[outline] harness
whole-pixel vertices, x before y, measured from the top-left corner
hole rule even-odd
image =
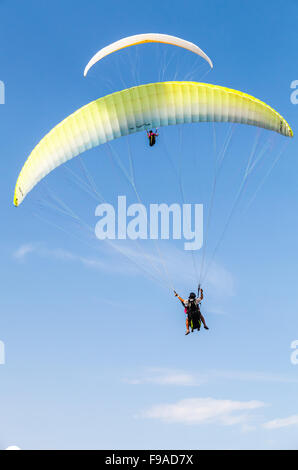
[[[188,298],[187,312],[189,324],[190,327],[192,332],[195,328],[196,329],[200,330],[201,324],[201,315],[200,308],[195,299],[192,301]]]
[[[192,300],[188,299],[187,312],[187,314],[191,316],[197,314],[201,315],[200,308],[199,304],[197,304],[195,300],[191,301]]]

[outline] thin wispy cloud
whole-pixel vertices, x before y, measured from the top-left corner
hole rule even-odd
[[[13,254],[14,258],[15,258],[19,260],[24,260],[27,255],[36,251],[38,245],[29,243],[27,244],[21,245]]]
[[[62,249],[51,249],[47,247],[40,243],[34,244],[25,244],[21,246],[13,253],[13,257],[19,261],[24,262],[29,255],[33,255],[44,258],[54,259],[59,261],[68,262],[75,262],[80,264],[85,267],[99,270],[107,272],[116,272],[118,273],[125,272],[127,275],[130,271],[129,267],[120,264],[107,262],[109,260],[102,260],[98,258],[79,255],[70,251]]]
[[[214,424],[226,426],[239,425],[246,425],[252,417],[252,412],[264,407],[265,403],[258,401],[241,401],[225,400],[210,398],[189,398],[177,402],[173,404],[163,404],[155,405],[141,413],[141,417],[149,419],[154,419],[170,423],[176,423],[188,425],[201,424]]]
[[[132,379],[126,379],[126,382],[135,385],[149,384],[179,386],[199,386],[205,383],[220,381],[231,381],[240,382],[238,381],[255,382],[282,383],[298,383],[298,379],[280,375],[261,372],[248,371],[248,372],[239,371],[209,370],[207,373],[203,372],[195,373],[186,371],[165,369],[161,368],[148,368],[140,376]]]
[[[199,275],[200,260],[201,254],[197,251],[192,257],[191,253],[178,248],[172,244],[163,242],[152,243],[146,246],[146,242],[141,245],[141,250],[136,249],[136,245],[128,243],[121,245],[121,250],[123,255],[139,264],[149,272],[169,283],[168,275],[170,275],[172,281],[178,284],[177,289],[189,292],[189,289],[195,290]],[[213,262],[210,267],[208,277],[205,282],[209,287],[214,297],[226,298],[226,296],[233,296],[235,293],[235,283],[232,274],[222,266]],[[224,314],[224,309],[220,308],[220,313]]]
[[[185,290],[194,289],[199,276],[195,273],[192,256],[184,251],[179,249],[171,244],[149,242],[148,244],[136,242],[129,240],[122,241],[118,240],[110,241],[98,241],[94,245],[94,253],[90,256],[83,256],[64,249],[58,249],[48,248],[44,243],[29,243],[21,245],[13,254],[14,258],[20,261],[25,261],[29,255],[52,258],[63,261],[67,261],[78,262],[86,267],[97,269],[104,271],[137,275],[141,272],[146,276],[154,278],[164,285],[169,285],[174,279],[179,284],[179,288]],[[207,282],[212,290],[213,296],[232,295],[234,294],[234,281],[232,275],[223,267],[213,263],[210,268]],[[200,254],[196,253],[197,263],[197,269],[199,265]],[[225,313],[221,308],[220,313]],[[171,281],[168,277],[170,272]]]
[[[263,424],[264,429],[272,430],[277,429],[294,426],[298,426],[298,415],[293,415],[286,418],[275,419],[267,422]]]
[[[161,369],[148,369],[143,375],[138,378],[130,379],[126,379],[125,381],[133,385],[150,384],[162,385],[173,386],[197,386],[201,384],[204,380],[201,379],[193,374],[181,371]]]

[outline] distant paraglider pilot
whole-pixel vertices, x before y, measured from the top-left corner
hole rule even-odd
[[[149,140],[149,143],[150,147],[154,146],[156,142],[156,138],[159,134],[157,132],[157,128],[154,133],[152,130],[148,131],[147,132],[147,136]]]
[[[198,298],[194,292],[190,292],[188,299],[186,300],[182,298],[174,291],[175,296],[180,300],[182,304],[185,308],[185,312],[187,316],[186,321],[186,331],[185,335],[188,335],[190,332],[190,327],[191,329],[192,333],[194,329],[200,330],[201,322],[203,323],[205,329],[207,330],[209,329],[206,324],[205,319],[200,310],[200,305],[203,299],[203,290],[199,286],[198,293]]]

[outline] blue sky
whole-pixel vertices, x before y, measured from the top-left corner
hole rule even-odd
[[[243,177],[243,170],[254,142],[258,142],[259,154],[268,143],[270,149],[252,174],[218,250],[204,287],[206,296],[203,309],[210,330],[184,337],[184,311],[164,283],[152,281],[147,274],[153,264],[162,267],[152,243],[123,244],[124,257],[108,243],[91,241],[81,226],[49,207],[53,192],[94,228],[96,202],[75,183],[74,173],[86,182],[86,168],[106,201],[114,204],[118,195],[126,195],[130,203],[137,202],[134,192],[106,148],[90,150],[80,161],[73,161],[48,176],[47,183],[36,188],[18,210],[12,206],[13,189],[19,170],[35,144],[59,121],[87,102],[126,86],[160,80],[183,79],[201,80],[245,91],[269,103],[290,122],[295,135],[298,109],[290,100],[290,83],[298,78],[295,59],[297,52],[297,2],[258,2],[214,1],[167,1],[151,4],[132,1],[124,8],[120,1],[0,2],[0,78],[5,84],[5,105],[0,105],[1,137],[1,294],[0,339],[5,344],[6,362],[0,366],[0,449],[15,444],[25,449],[153,448],[254,449],[298,448],[298,367],[291,363],[291,342],[298,339],[296,286],[298,261],[297,246],[297,138],[288,141],[280,159],[268,174],[286,139],[245,127],[215,126],[217,155],[231,129],[233,134],[218,183],[208,242],[208,258],[221,233]],[[129,167],[128,142],[135,167],[136,183],[144,202],[182,202],[177,179],[165,154],[166,145],[182,179],[186,202],[208,204],[212,182],[214,135],[212,124],[163,129],[155,149],[149,149],[144,135],[139,134],[111,144],[123,164]],[[96,50],[120,38],[143,32],[160,32],[179,36],[198,44],[214,61],[214,70],[188,52],[165,46],[145,45],[107,57],[83,78],[83,69]],[[184,252],[181,244],[162,240],[159,245],[176,289],[183,297],[196,287],[197,280],[189,254]],[[196,253],[198,264],[202,253]]]

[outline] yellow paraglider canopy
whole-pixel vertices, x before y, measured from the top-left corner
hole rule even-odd
[[[268,105],[257,99],[245,93],[220,86],[193,82],[160,82],[134,87],[117,92],[98,99],[77,110],[55,127],[38,143],[29,156],[17,180],[14,196],[14,203],[17,207],[37,183],[58,166],[89,149],[117,138],[151,128],[185,123],[204,122],[234,122],[256,126],[271,130],[286,136],[292,137],[293,133],[289,125],[283,117]]]

